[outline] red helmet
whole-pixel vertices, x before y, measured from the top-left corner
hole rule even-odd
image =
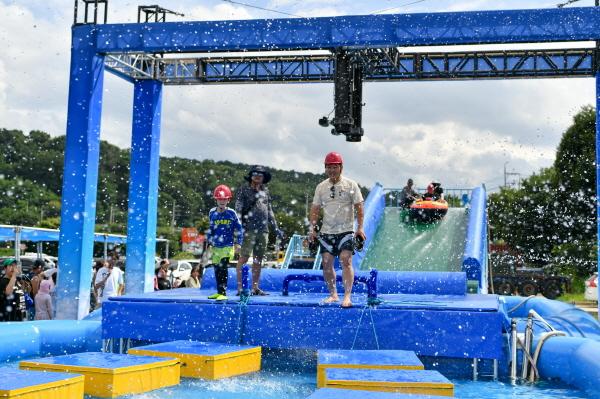
[[[332,164],[343,164],[343,160],[341,155],[339,153],[335,152],[331,152],[326,155],[324,163],[325,165]]]
[[[214,193],[213,195],[214,199],[220,200],[225,199],[230,199],[232,198],[232,194],[231,190],[228,186],[224,185],[219,185],[214,189]]]

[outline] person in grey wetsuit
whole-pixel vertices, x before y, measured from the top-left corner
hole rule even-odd
[[[250,170],[245,179],[248,183],[241,186],[236,192],[235,209],[241,221],[245,233],[237,266],[237,274],[238,296],[241,292],[242,286],[241,267],[253,256],[252,271],[252,295],[269,295],[264,291],[260,289],[259,284],[263,259],[267,248],[269,228],[272,228],[279,238],[282,234],[278,227],[272,207],[272,202],[269,191],[266,185],[271,179],[271,174],[265,166],[255,165]]]

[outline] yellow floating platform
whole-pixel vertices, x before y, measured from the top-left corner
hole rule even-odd
[[[85,377],[84,390],[85,394],[98,397],[112,398],[128,394],[141,393],[168,386],[179,384],[180,380],[180,370],[179,361],[173,358],[167,359],[162,357],[138,356],[93,352],[44,358],[20,362],[20,369],[71,372],[81,374]],[[69,396],[64,396],[60,398],[69,398]]]
[[[52,373],[37,371],[30,371],[11,368],[0,368],[0,398],[37,399],[83,399],[84,395],[84,376],[80,375],[64,373]]]
[[[395,350],[319,350],[317,364],[317,387],[321,388],[325,386],[325,370],[333,368],[356,369],[402,370],[423,370],[424,366],[415,353],[411,351]]]
[[[129,349],[128,354],[173,357],[177,358],[182,362],[181,375],[185,377],[213,380],[235,376],[260,371],[261,363],[261,347],[231,344],[181,340],[145,346]]]
[[[429,370],[377,370],[355,369],[327,369],[325,372],[325,388],[337,388],[368,391],[395,392],[409,394],[414,394],[444,396],[454,396],[454,386],[450,381],[437,371]]]

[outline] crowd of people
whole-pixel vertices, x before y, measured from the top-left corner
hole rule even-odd
[[[7,258],[1,262],[0,293],[0,321],[50,320],[55,318],[55,300],[57,267],[50,267],[41,259],[36,259],[33,264],[29,273],[22,273],[21,264],[16,258]],[[90,310],[98,309],[108,297],[122,295],[124,291],[124,273],[119,266],[122,262],[117,254],[113,254],[110,259],[96,261],[93,267],[92,281],[90,293]]]
[[[27,276],[22,275],[20,262],[15,258],[7,258],[2,263],[2,276],[0,280],[0,321],[48,320],[54,318],[53,296],[56,282],[56,268],[45,269],[45,262],[41,259],[37,259],[34,263],[31,271]]]

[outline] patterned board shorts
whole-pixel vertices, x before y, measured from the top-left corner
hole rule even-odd
[[[337,234],[321,234],[317,237],[320,244],[321,253],[326,252],[338,257],[342,250],[353,251],[354,234],[351,230],[350,232],[346,232]]]

